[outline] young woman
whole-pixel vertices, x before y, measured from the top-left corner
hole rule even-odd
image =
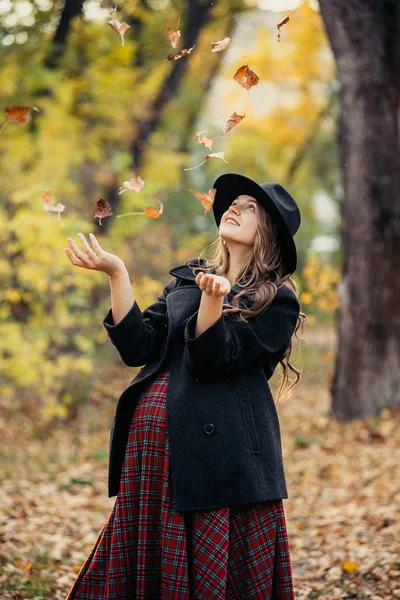
[[[82,252],[71,239],[67,254],[73,265],[106,272],[109,276],[112,305],[102,323],[125,364],[134,367],[144,365],[119,398],[111,431],[108,496],[117,496],[113,510],[68,595],[67,600],[131,599],[146,600],[294,599],[288,540],[282,499],[288,497],[283,466],[278,416],[268,382],[279,362],[284,372],[276,401],[288,379],[288,367],[297,375],[289,389],[298,383],[301,374],[289,361],[294,336],[304,316],[300,311],[297,288],[290,276],[296,268],[297,258],[293,237],[300,225],[300,211],[293,197],[278,183],[259,184],[241,174],[227,173],[216,179],[213,211],[218,231],[215,255],[209,259],[198,257],[168,271],[173,277],[155,302],[142,312],[135,300],[126,267],[120,258],[104,251],[91,233],[92,249],[81,234]]]

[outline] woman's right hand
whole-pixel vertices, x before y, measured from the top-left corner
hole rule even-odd
[[[83,234],[79,233],[78,235],[81,241],[84,251],[81,251],[72,239],[73,238],[68,238],[70,248],[65,248],[68,257],[73,265],[93,270],[101,271],[107,273],[110,277],[123,270],[126,268],[124,262],[117,256],[107,252],[102,249],[94,234],[90,233],[89,236],[93,245],[93,249],[90,247]]]

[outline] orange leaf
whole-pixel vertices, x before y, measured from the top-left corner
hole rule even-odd
[[[194,46],[188,49],[182,49],[179,53],[175,55],[172,53],[168,54],[167,58],[169,61],[176,60],[177,60],[183,57],[183,56],[191,54],[192,50],[194,49],[195,45]]]
[[[158,211],[156,208],[150,206],[145,208],[144,214],[149,217],[154,219],[159,218],[163,211],[163,205],[159,200],[160,208]]]
[[[53,212],[57,212],[58,214],[58,220],[60,220],[60,213],[64,211],[65,207],[62,203],[59,203],[55,204],[52,198],[51,194],[50,189],[46,189],[42,197],[44,209],[46,211]]]
[[[25,573],[29,573],[31,572],[32,562],[31,560],[27,560],[29,561],[23,566],[23,570]]]
[[[288,23],[290,19],[290,18],[288,15],[286,18],[282,20],[278,25],[277,23],[278,35],[278,41],[280,41],[280,29],[283,25]]]
[[[211,158],[220,158],[225,161],[224,162],[228,163],[227,162],[224,158],[224,152],[219,152],[217,153],[208,154],[204,157],[206,158],[198,165],[194,167],[190,168],[185,168],[184,171],[195,169],[202,165],[205,162]]]
[[[243,65],[245,66],[240,67],[237,71],[233,77],[237,82],[245,88],[249,89],[255,85],[259,82],[259,78],[247,65]]]
[[[96,212],[93,218],[99,218],[99,225],[102,225],[101,220],[101,219],[112,215],[113,213],[110,204],[105,200],[101,198],[97,201],[97,205]]]
[[[125,33],[127,29],[131,27],[130,25],[124,22],[121,23],[120,21],[111,18],[112,14],[114,13],[116,9],[114,9],[110,14],[107,23],[110,27],[120,35],[122,40],[122,46],[124,46],[124,33]]]
[[[201,144],[202,144],[211,150],[212,149],[213,139],[206,136],[200,137],[200,134],[204,132],[197,132],[195,135],[195,140]]]
[[[9,122],[21,124],[21,123],[25,123],[29,120],[30,114],[30,110],[32,109],[38,112],[40,112],[38,108],[25,106],[8,105],[4,108]]]
[[[204,215],[206,215],[209,211],[215,200],[216,188],[212,188],[207,192],[198,192],[194,190],[190,189],[188,190],[190,191],[199,199],[202,205],[205,209]]]
[[[212,51],[213,52],[221,52],[226,49],[231,41],[231,38],[227,37],[226,36],[223,40],[215,42],[216,43],[211,43]]]
[[[118,196],[128,190],[136,191],[137,192],[141,191],[144,187],[144,183],[143,179],[139,176],[135,178],[134,177],[132,178],[128,181],[123,182],[119,189]]]
[[[170,40],[171,44],[173,48],[176,48],[179,42],[179,38],[181,37],[181,34],[179,30],[175,32],[168,26],[167,30],[168,32],[168,36]]]
[[[227,133],[229,131],[239,123],[246,116],[244,115],[240,115],[235,112],[233,112],[228,118],[223,129],[223,133]]]

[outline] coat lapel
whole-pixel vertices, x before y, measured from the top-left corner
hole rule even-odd
[[[192,283],[197,286],[195,282],[197,271],[195,274],[191,268],[195,266],[200,266],[205,264],[205,259],[199,259],[195,258],[193,259],[189,259],[187,262],[177,266],[169,270],[169,273],[174,276],[188,281]],[[237,283],[235,285],[231,287],[231,291],[228,297],[233,293],[237,293],[241,290]]]

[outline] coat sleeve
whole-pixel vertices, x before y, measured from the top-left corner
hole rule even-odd
[[[235,321],[228,316],[222,314],[216,322],[196,337],[195,333],[198,311],[191,316],[185,323],[184,335],[189,367],[195,378],[201,380],[211,380],[220,377],[236,377],[241,370],[256,362],[263,364],[266,373],[271,377],[275,367],[289,343],[295,329],[300,309],[300,304],[295,294],[284,285],[278,291],[270,305],[266,310],[255,317],[248,318],[248,324],[241,321]]]
[[[104,318],[103,324],[112,343],[117,349],[123,362],[127,365],[133,367],[144,365],[151,362],[159,357],[165,328],[167,328],[166,297],[169,292],[176,287],[177,281],[175,277],[164,288],[162,293],[158,296],[157,301],[148,307],[142,312],[136,300],[126,315],[114,326],[111,307]]]

